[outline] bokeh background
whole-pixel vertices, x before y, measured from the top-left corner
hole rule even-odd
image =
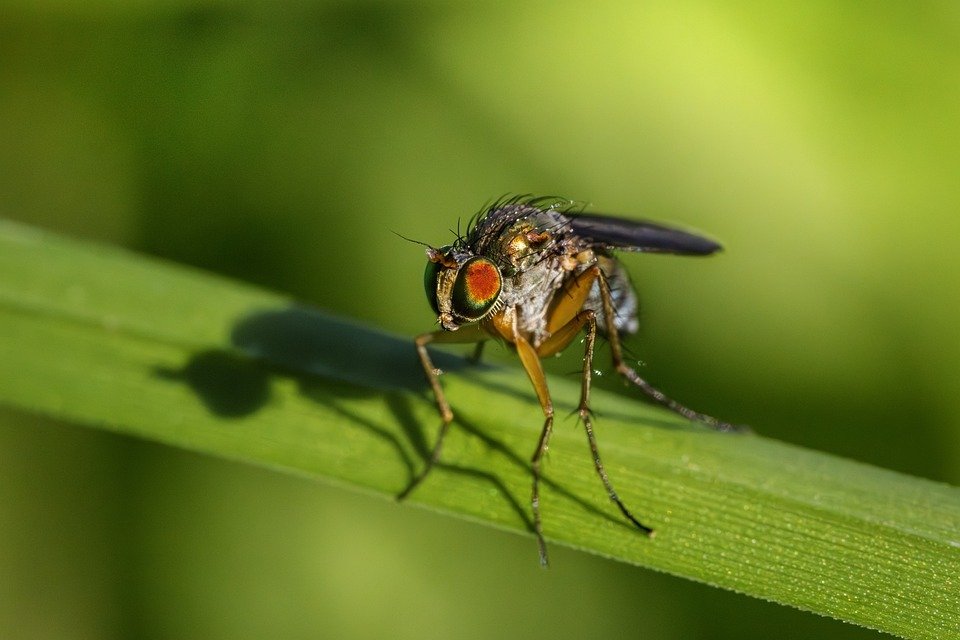
[[[642,331],[629,345],[646,364],[642,373],[681,401],[777,438],[936,480],[960,483],[960,341],[956,325],[960,301],[960,5],[950,1],[901,4],[817,0],[802,3],[714,2],[287,2],[208,0],[4,0],[0,9],[0,215],[254,282],[404,336],[430,329],[432,320],[422,292],[423,251],[391,232],[438,245],[487,200],[509,192],[558,194],[591,202],[594,210],[681,222],[724,241],[726,253],[708,260],[636,255],[624,258],[642,293]],[[412,637],[874,638],[880,634],[557,547],[549,572],[538,569],[533,540],[298,479],[4,410],[0,412],[0,638],[279,638]],[[560,362],[554,376],[576,368]]]

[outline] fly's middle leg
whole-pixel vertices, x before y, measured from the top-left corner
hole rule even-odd
[[[609,479],[600,455],[593,428],[589,405],[592,376],[592,367],[597,327],[596,322],[595,312],[591,310],[585,310],[580,314],[586,325],[585,351],[583,361],[583,365],[581,395],[578,410],[579,417],[584,425],[596,471],[604,485],[609,497],[617,506],[623,515],[627,519],[639,529],[649,536],[653,536],[653,529],[643,524],[629,511],[616,492]]]

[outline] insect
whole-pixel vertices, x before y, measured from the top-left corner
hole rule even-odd
[[[532,518],[541,564],[547,566],[548,558],[541,523],[540,489],[542,460],[548,448],[555,413],[541,360],[557,353],[584,331],[584,352],[578,415],[585,429],[595,468],[608,494],[627,520],[649,537],[654,531],[634,517],[615,492],[600,457],[589,408],[595,339],[598,332],[608,338],[615,370],[650,399],[685,417],[721,431],[731,431],[737,427],[679,404],[641,378],[624,360],[620,337],[637,331],[637,298],[627,273],[613,254],[614,250],[705,256],[721,250],[719,243],[688,232],[658,224],[583,213],[580,206],[562,199],[525,196],[503,199],[481,210],[452,244],[438,248],[428,246],[425,279],[426,294],[442,328],[416,337],[415,344],[442,420],[437,439],[426,465],[398,497],[406,497],[426,476],[438,460],[444,438],[454,417],[427,349],[429,343],[477,343],[477,359],[486,340],[498,339],[516,351],[546,417],[532,458]]]

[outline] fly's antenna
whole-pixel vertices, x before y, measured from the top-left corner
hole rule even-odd
[[[436,250],[436,248],[431,245],[427,243],[409,238],[393,230],[390,231],[397,236],[406,241],[426,247],[426,248]]]

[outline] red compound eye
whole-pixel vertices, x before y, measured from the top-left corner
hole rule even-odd
[[[452,294],[452,303],[453,311],[459,316],[469,321],[479,320],[492,308],[500,293],[502,286],[502,280],[498,267],[491,261],[482,257],[474,257],[467,261],[460,269],[454,284]]]
[[[466,288],[469,296],[479,302],[484,302],[495,298],[499,293],[501,286],[500,274],[495,265],[484,259],[478,259],[467,265],[465,276]]]

